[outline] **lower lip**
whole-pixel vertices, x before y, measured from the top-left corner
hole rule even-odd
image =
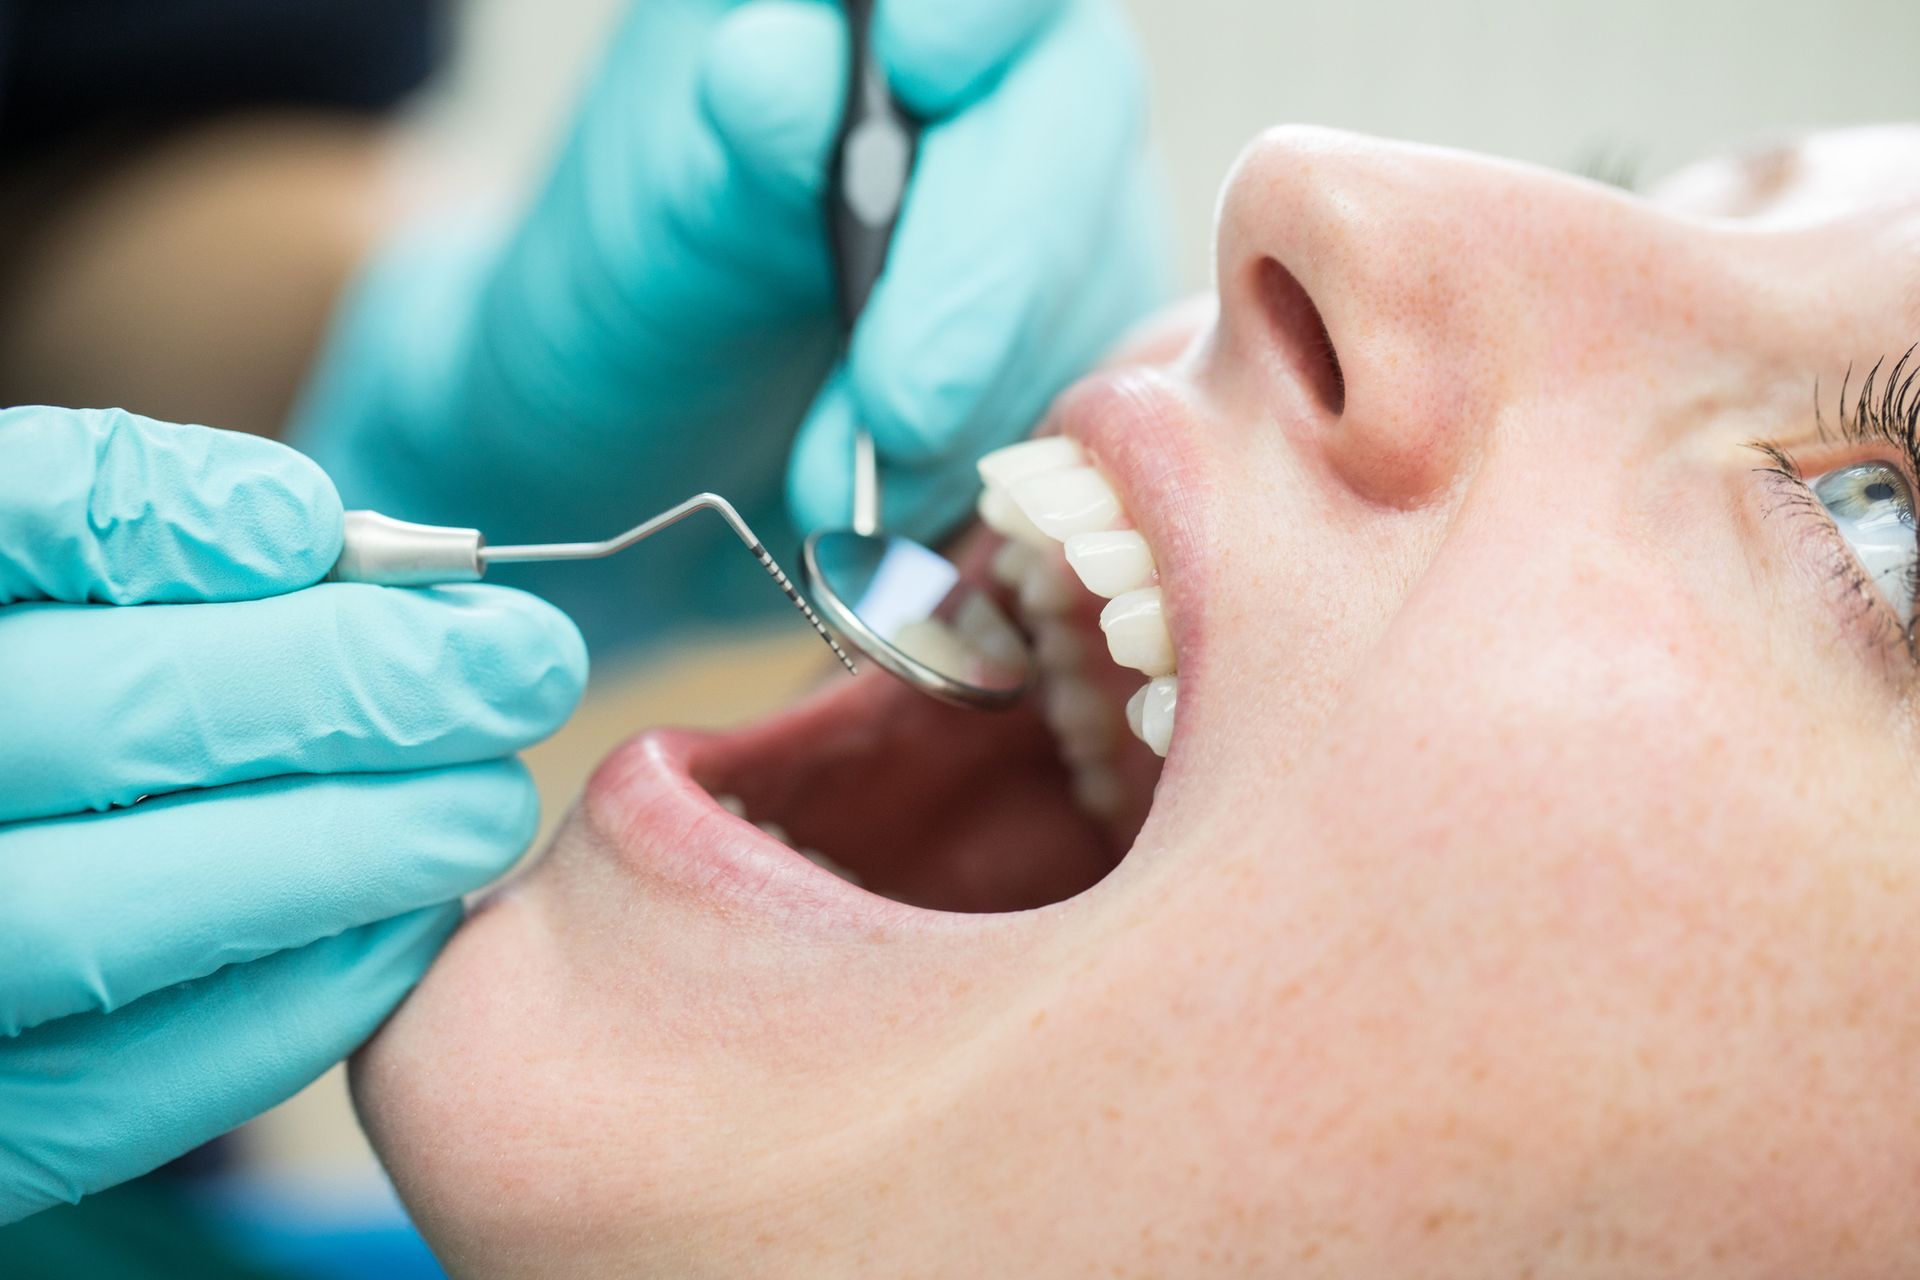
[[[623,743],[597,767],[583,795],[582,815],[599,844],[631,876],[727,910],[803,922],[837,930],[893,925],[930,914],[870,893],[820,867],[746,821],[722,809],[696,777],[725,775],[732,760],[765,750],[768,739],[781,736],[805,740],[846,715],[848,701],[888,697],[893,682],[877,674],[848,681],[760,725],[723,736],[679,730],[649,730]]]

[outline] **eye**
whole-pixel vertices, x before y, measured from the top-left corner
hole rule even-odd
[[[1888,463],[1868,462],[1834,470],[1811,480],[1811,488],[1875,586],[1903,621],[1912,619],[1917,560],[1920,556],[1920,529],[1916,528],[1913,492],[1901,471]]]

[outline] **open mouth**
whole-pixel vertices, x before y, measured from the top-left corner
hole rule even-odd
[[[1096,884],[1123,860],[1147,820],[1173,739],[1181,675],[1168,601],[1151,534],[1134,520],[1103,464],[1079,439],[1045,435],[983,458],[982,524],[963,539],[956,560],[968,580],[985,585],[1026,630],[1037,663],[1034,686],[1018,708],[1000,714],[961,709],[933,700],[873,667],[760,724],[722,735],[643,735],[609,761],[595,789],[626,796],[613,832],[616,844],[648,847],[657,866],[664,821],[682,829],[673,861],[706,860],[696,878],[761,889],[777,881],[808,897],[849,892],[826,875],[893,902],[945,912],[1013,912],[1060,902]],[[674,794],[673,815],[635,798]]]

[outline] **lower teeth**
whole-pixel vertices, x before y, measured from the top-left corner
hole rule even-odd
[[[750,822],[764,834],[799,853],[804,858],[832,874],[857,886],[864,887],[863,882],[858,875],[815,849],[795,846],[784,826],[772,821],[755,821],[749,817],[746,803],[736,795],[718,794],[712,797],[720,808],[735,817]]]

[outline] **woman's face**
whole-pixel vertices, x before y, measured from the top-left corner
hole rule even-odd
[[[1190,308],[1061,401],[1045,427],[1079,440],[1153,553],[1178,661],[1174,733],[1164,769],[1122,729],[1107,820],[1085,817],[1040,717],[949,711],[881,678],[845,685],[775,723],[718,739],[647,733],[609,759],[541,864],[478,911],[356,1068],[356,1094],[371,1135],[428,1238],[457,1271],[535,1275],[1892,1275],[1920,1265],[1920,1052],[1917,671],[1907,643],[1911,398],[1855,404],[1867,368],[1920,338],[1920,128],[1848,133],[1682,175],[1657,204],[1522,166],[1293,128],[1250,147],[1225,190],[1217,239],[1218,307]],[[859,890],[728,814],[708,794],[730,794],[889,896]],[[1087,670],[1110,716],[1142,680],[1096,653]]]

